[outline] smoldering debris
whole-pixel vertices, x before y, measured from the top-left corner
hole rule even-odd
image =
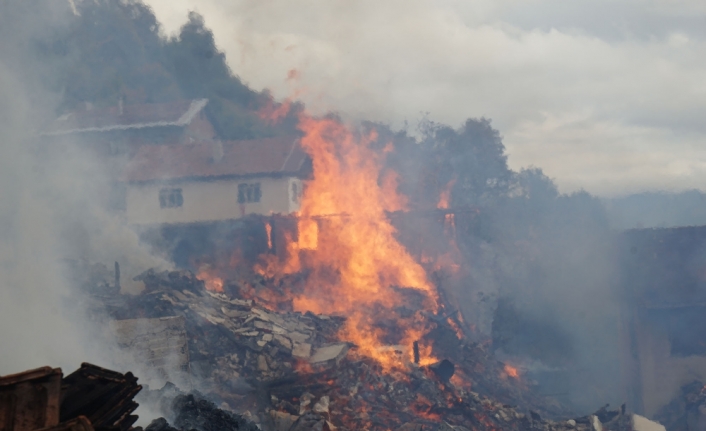
[[[145,287],[139,295],[106,294],[104,288],[96,303],[104,301],[99,313],[108,312],[114,320],[183,318],[187,341],[190,383],[201,392],[186,394],[169,384],[159,391],[148,391],[143,394],[149,404],[156,405],[166,419],[153,422],[149,428],[154,431],[195,428],[201,431],[211,431],[214,421],[225,421],[221,427],[235,430],[240,417],[228,412],[239,412],[261,429],[273,431],[337,430],[489,430],[510,429],[565,430],[630,430],[634,417],[623,408],[612,412],[605,408],[593,415],[566,420],[571,415],[551,399],[534,393],[529,383],[494,358],[488,346],[463,339],[444,315],[436,318],[436,328],[427,336],[432,344],[435,361],[420,366],[430,353],[414,352],[413,346],[390,346],[388,353],[399,356],[401,366],[392,370],[383,368],[378,362],[357,352],[357,346],[339,340],[338,333],[346,317],[270,309],[254,300],[209,291],[190,271],[149,271],[136,277]]]
[[[156,391],[152,394],[147,394],[147,397],[160,403],[161,409],[165,416],[170,417],[173,425],[164,417],[153,420],[145,429],[145,431],[169,431],[186,430],[209,431],[256,431],[260,429],[251,422],[247,421],[243,416],[232,413],[219,408],[212,402],[206,399],[199,392],[193,392],[186,394],[167,386],[167,390]]]

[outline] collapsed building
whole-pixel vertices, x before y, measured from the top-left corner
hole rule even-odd
[[[575,418],[552,399],[536,394],[517,371],[496,360],[488,346],[463,337],[453,316],[439,315],[433,333],[409,346],[390,346],[383,349],[399,364],[392,369],[360,353],[359,346],[340,340],[338,334],[346,318],[341,316],[273,310],[271,304],[258,303],[257,294],[277,288],[271,281],[252,275],[226,284],[222,293],[208,291],[205,283],[187,271],[162,272],[148,271],[137,278],[145,287],[139,295],[102,292],[93,304],[101,308],[93,312],[98,320],[108,313],[119,338],[125,340],[125,327],[135,328],[140,323],[149,329],[134,337],[142,341],[121,344],[139,358],[151,357],[150,368],[159,368],[165,382],[178,379],[195,387],[223,409],[238,412],[264,430],[279,431],[324,429],[355,430],[489,430],[496,429],[597,430],[658,429],[655,424],[626,411],[625,406],[617,410],[601,409],[593,415]],[[148,390],[144,399],[160,399],[177,390],[168,383],[162,390]],[[159,360],[170,356],[189,360],[169,363]],[[430,343],[431,350],[422,348]]]

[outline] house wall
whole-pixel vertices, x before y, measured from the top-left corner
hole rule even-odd
[[[147,225],[204,222],[237,219],[249,214],[286,214],[299,210],[299,203],[293,194],[292,184],[297,184],[297,188],[301,190],[301,180],[290,177],[279,178],[260,177],[261,178],[238,179],[211,181],[187,181],[153,184],[129,184],[126,193],[126,214],[129,223],[137,225]],[[183,206],[174,208],[160,208],[159,193],[162,188],[182,188]],[[260,202],[238,204],[238,185],[242,183],[260,183],[261,197]]]
[[[650,324],[641,319],[636,332],[640,367],[640,374],[642,389],[642,402],[645,416],[651,417],[678,395],[681,387],[696,380],[706,382],[706,356],[698,356],[676,357],[671,355],[671,347],[667,333],[658,327]]]

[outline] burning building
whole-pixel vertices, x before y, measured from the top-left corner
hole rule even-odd
[[[306,174],[308,155],[300,148],[297,137],[285,137],[248,141],[225,141],[203,142],[180,145],[160,145],[140,147],[128,165],[124,178],[126,185],[126,215],[129,223],[135,225],[186,224],[233,220],[249,215],[290,214],[299,210],[300,199],[302,191],[302,179]]]

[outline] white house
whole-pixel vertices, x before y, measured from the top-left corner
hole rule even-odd
[[[183,224],[232,220],[251,214],[269,215],[274,214],[287,214],[298,211],[302,189],[302,180],[310,166],[307,154],[302,150],[297,137],[280,137],[264,139],[241,141],[209,141],[179,145],[147,145],[140,148],[132,159],[125,174],[125,209],[128,222],[135,225]]]

